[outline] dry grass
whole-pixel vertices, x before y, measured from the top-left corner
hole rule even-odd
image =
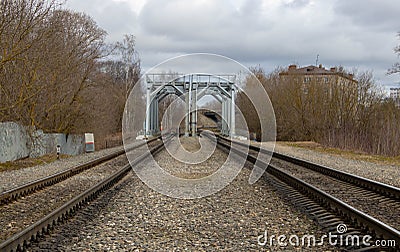
[[[315,142],[278,142],[281,144],[293,147],[309,149],[315,151],[322,153],[338,156],[355,160],[359,160],[371,162],[378,164],[391,165],[396,165],[400,166],[400,156],[392,157],[376,155],[372,155],[359,151],[349,150],[345,150],[337,148],[327,147]]]
[[[36,158],[27,158],[14,161],[4,162],[6,163],[0,163],[0,172],[8,171],[12,170],[16,170],[20,169],[34,166],[53,162],[57,160],[57,155],[55,154],[49,154]],[[60,155],[60,158],[64,158],[69,157],[69,155]]]

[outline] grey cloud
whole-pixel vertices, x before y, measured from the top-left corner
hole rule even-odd
[[[67,3],[67,7],[78,11],[88,13],[98,24],[102,28],[106,30],[109,34],[109,41],[114,41],[121,40],[124,34],[135,34],[136,30],[134,26],[137,20],[137,15],[130,8],[129,4],[125,2],[119,2],[99,0],[81,1],[83,0],[69,0]]]
[[[301,8],[305,7],[310,4],[311,1],[309,0],[294,0],[294,1],[284,4],[285,6],[293,8]]]
[[[326,36],[326,29],[312,23],[305,26],[294,16],[289,16],[283,9],[288,7],[282,6],[281,20],[277,20],[273,10],[261,10],[261,1],[246,1],[238,11],[231,5],[224,5],[214,0],[211,5],[203,7],[194,5],[187,1],[170,1],[161,8],[155,8],[163,3],[152,0],[145,5],[139,19],[144,32],[153,37],[152,42],[152,47],[157,47],[157,36],[161,42],[159,46],[161,50],[194,51],[208,50],[217,51],[230,51],[231,55],[246,54],[250,57],[262,57],[262,53],[277,54],[300,53],[309,51],[315,44],[314,40]]]
[[[393,0],[353,0],[351,1],[337,1],[336,9],[335,10],[339,16],[345,16],[352,20],[356,25],[364,26],[369,29],[393,31],[400,31],[399,15],[400,11],[400,6],[399,1]]]
[[[137,46],[145,69],[170,57],[192,52],[207,52],[225,55],[241,62],[247,66],[259,64],[272,70],[276,66],[285,66],[294,62],[304,65],[314,64],[316,55],[320,53],[320,62],[326,65],[343,65],[350,68],[355,67],[374,69],[378,79],[393,81],[385,77],[386,70],[397,60],[392,49],[399,42],[395,36],[396,32],[400,30],[397,15],[400,11],[400,2],[396,0],[375,1],[371,0],[359,1],[336,0],[312,1],[305,0],[283,1],[244,0],[235,5],[229,0],[220,1],[150,0],[146,1],[138,16],[130,9],[127,2],[115,2],[111,0],[93,0],[89,1],[71,0],[74,6],[93,16],[100,26],[108,31],[112,40],[120,40],[123,33],[133,33],[137,38]]]
[[[149,34],[155,34],[168,37],[172,39],[178,39],[183,41],[208,40],[207,41],[225,39],[224,36],[228,35],[228,29],[233,26],[239,26],[238,13],[229,4],[225,5],[218,1],[210,1],[205,4],[200,4],[195,2],[182,0],[166,1],[149,0],[144,6],[139,17],[139,21],[142,28]]]

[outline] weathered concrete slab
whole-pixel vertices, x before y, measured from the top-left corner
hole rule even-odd
[[[0,162],[4,162],[11,161],[27,157],[38,157],[50,153],[56,153],[56,148],[59,144],[61,148],[61,154],[76,155],[84,153],[84,135],[79,135],[56,133],[45,133],[41,130],[34,131],[31,136],[29,135],[24,127],[14,122],[5,122],[0,124]]]
[[[29,144],[27,140],[27,134],[24,128],[18,124],[14,122],[5,122],[0,124],[0,162],[4,162],[24,158],[29,156],[30,152],[29,148]]]

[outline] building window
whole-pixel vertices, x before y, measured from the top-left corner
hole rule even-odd
[[[310,83],[311,81],[311,77],[304,77],[304,83]]]
[[[329,78],[328,77],[324,77],[324,82],[327,83],[329,82]]]
[[[303,83],[302,88],[303,94],[307,95],[308,93],[308,89],[307,85],[304,85]]]
[[[326,97],[327,95],[328,97],[329,91],[329,87],[327,86],[325,86],[323,90]]]

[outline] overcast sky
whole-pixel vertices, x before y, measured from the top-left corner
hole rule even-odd
[[[268,72],[279,66],[287,66],[294,63],[301,66],[315,65],[317,56],[319,53],[319,63],[327,67],[341,65],[349,69],[372,70],[378,83],[388,85],[400,82],[400,75],[387,76],[386,73],[393,63],[400,60],[393,52],[393,48],[400,43],[396,33],[400,32],[400,0],[220,0],[72,0],[68,0],[67,7],[71,9],[89,14],[109,35],[109,41],[121,40],[124,34],[132,34],[136,36],[137,46],[142,62],[143,69],[147,69],[171,57],[183,54],[200,52],[221,54],[238,61],[247,67],[260,65]]]

